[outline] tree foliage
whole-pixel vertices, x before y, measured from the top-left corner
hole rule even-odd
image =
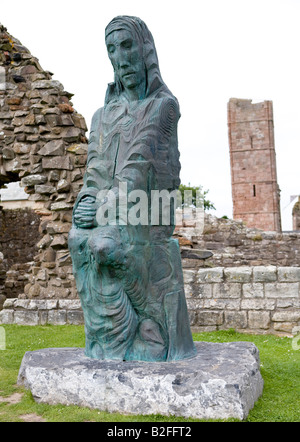
[[[179,187],[179,191],[181,192],[183,206],[188,206],[192,205],[198,208],[204,208],[204,210],[216,210],[214,204],[206,197],[210,190],[203,190],[203,186],[193,186],[181,184]],[[187,199],[185,195],[190,195],[191,197]]]

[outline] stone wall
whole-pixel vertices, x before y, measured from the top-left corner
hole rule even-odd
[[[300,268],[267,266],[252,267],[227,268],[219,267],[209,269],[201,268],[197,270],[193,269],[184,269],[184,275],[185,289],[191,325],[193,332],[212,331],[233,328],[241,332],[281,334],[286,335],[296,334],[299,330],[300,322]],[[83,324],[83,314],[78,300],[33,300],[9,299],[4,303],[4,308],[0,313],[0,323],[13,323],[22,325],[69,324]]]
[[[5,300],[4,308],[0,313],[0,323],[8,324],[29,325],[44,325],[48,324],[53,325],[64,325],[68,324],[77,325],[83,324],[83,314],[79,300],[70,300],[66,299],[56,300],[33,300],[11,299]]]
[[[39,228],[40,222],[40,217],[35,211],[28,208],[22,209],[7,210],[0,206],[0,248],[2,255],[2,261],[0,264],[0,295],[9,298],[14,298],[23,293],[25,285],[29,283],[30,273],[34,258],[38,251],[37,243],[40,238]]]
[[[18,293],[24,297],[58,298],[77,298],[67,246],[67,238],[71,225],[72,206],[82,185],[87,153],[86,124],[84,118],[74,110],[71,100],[72,94],[66,91],[60,82],[52,79],[52,73],[43,70],[38,61],[21,42],[9,34],[4,26],[0,26],[0,185],[14,181],[21,181],[22,185],[29,196],[29,200],[39,206],[35,211],[40,218],[39,233],[36,239],[36,252],[25,288]]]
[[[239,221],[219,218],[206,214],[205,217],[204,227],[202,235],[195,236],[192,228],[185,227],[176,229],[175,236],[179,241],[182,247],[190,249],[194,251],[199,250],[209,250],[213,253],[213,257],[204,261],[184,259],[182,264],[186,268],[214,267],[259,266],[266,266],[270,265],[300,267],[300,232],[289,232],[285,233],[271,232],[265,232],[261,230],[246,227],[243,221]]]
[[[30,265],[38,251],[37,247],[37,243],[40,237],[39,229],[40,221],[40,217],[33,210],[29,209],[5,210],[0,205],[0,249],[3,255],[2,270],[3,273],[0,272],[0,280],[3,280],[2,290],[0,286],[0,294],[4,295],[9,298],[13,298],[24,292],[24,286],[29,278]]]
[[[232,328],[243,332],[292,334],[300,324],[300,269],[292,267],[258,266],[254,267],[226,268],[218,267],[210,269],[184,270],[185,287],[191,323],[195,331],[208,331]]]

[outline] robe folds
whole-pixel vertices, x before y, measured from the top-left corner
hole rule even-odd
[[[79,228],[74,221],[69,237],[69,244],[77,287],[84,313],[86,338],[86,356],[98,359],[159,361],[171,361],[192,357],[195,353],[189,322],[184,290],[179,244],[173,237],[174,220],[171,216],[169,225],[165,225],[160,221],[155,225],[151,224],[151,192],[155,190],[172,192],[178,188],[180,167],[177,134],[177,124],[180,116],[177,100],[161,88],[143,100],[130,102],[123,100],[112,100],[96,112],[93,118],[89,142],[88,159],[83,188],[80,192],[74,207],[74,214],[79,203],[88,196],[95,198],[97,207],[104,203],[98,197],[100,191],[111,191],[105,201],[109,208],[109,195],[113,195],[114,203],[118,209],[120,183],[126,183],[128,193],[142,190],[148,197],[148,222],[143,225],[130,225],[126,216],[117,209],[115,222],[107,225],[99,225],[96,217],[92,228],[87,229]],[[129,201],[128,210],[135,204]]]

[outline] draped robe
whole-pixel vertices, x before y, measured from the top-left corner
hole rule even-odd
[[[77,287],[84,313],[86,338],[86,355],[98,359],[169,361],[187,358],[194,355],[195,350],[190,329],[184,290],[179,245],[172,237],[174,222],[167,226],[160,223],[151,226],[151,190],[166,190],[170,192],[178,188],[180,168],[177,135],[179,112],[178,101],[161,87],[143,100],[130,102],[119,100],[112,100],[96,112],[93,118],[90,135],[87,168],[82,189],[74,206],[74,215],[80,201],[87,196],[96,197],[100,190],[109,190],[113,193],[117,207],[120,199],[119,184],[126,182],[128,193],[141,189],[147,194],[149,203],[148,225],[128,225],[118,210],[116,225],[98,226],[96,218],[92,229],[77,228],[73,217],[73,226],[69,236],[69,244]],[[133,203],[128,203],[129,210]]]

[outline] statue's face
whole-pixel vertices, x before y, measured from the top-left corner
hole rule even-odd
[[[126,30],[118,30],[113,32],[106,37],[106,43],[108,54],[114,69],[118,75],[125,89],[136,89],[145,79],[145,69],[142,52],[142,48],[134,38],[130,32]]]

